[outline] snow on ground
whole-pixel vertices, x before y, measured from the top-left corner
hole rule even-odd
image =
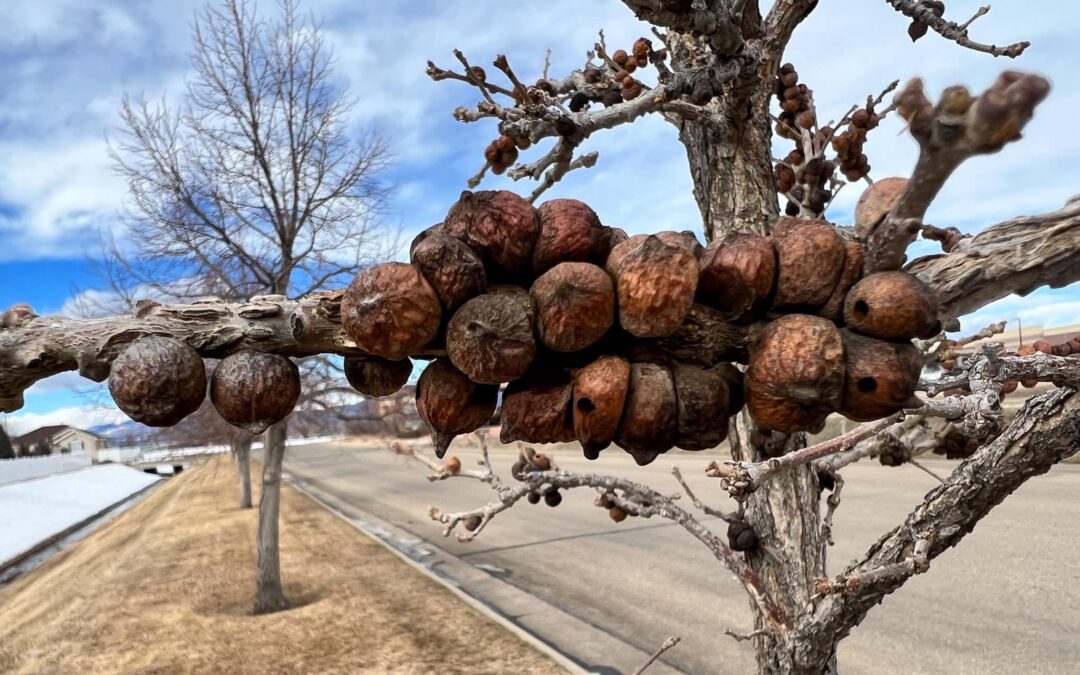
[[[108,464],[95,466],[76,471],[0,486],[0,564],[13,558],[52,536],[137,492],[160,478],[122,465]]]

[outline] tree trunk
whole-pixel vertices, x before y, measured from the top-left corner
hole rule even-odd
[[[711,240],[730,231],[766,232],[779,212],[772,174],[771,125],[768,113],[771,79],[758,91],[742,98],[729,91],[715,101],[720,105],[719,115],[683,121],[679,134],[686,150],[707,240]],[[803,465],[762,485],[744,505],[744,516],[759,537],[759,548],[747,554],[747,562],[762,579],[769,594],[788,617],[794,617],[805,608],[813,592],[814,578],[824,576],[824,544],[819,513],[820,486],[812,469]],[[785,435],[758,431],[744,410],[731,424],[730,447],[734,458],[755,461],[805,446],[805,434]],[[835,656],[827,663],[799,664],[796,650],[782,638],[767,633],[754,641],[758,670],[762,673],[819,673],[835,671]],[[764,628],[763,618],[756,614],[755,629]]]
[[[284,594],[281,579],[279,553],[280,484],[287,428],[287,420],[270,426],[264,435],[262,486],[259,511],[258,546],[258,561],[257,565],[255,614],[265,614],[288,609],[290,605]]]
[[[232,450],[238,473],[240,489],[240,509],[252,509],[250,465],[250,449],[252,442],[252,436],[246,432],[237,432],[232,441]]]

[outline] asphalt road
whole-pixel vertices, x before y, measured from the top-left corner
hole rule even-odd
[[[451,511],[474,508],[494,498],[488,487],[473,480],[426,481],[427,468],[379,448],[352,443],[289,448],[286,470],[479,566],[650,653],[671,633],[684,637],[682,643],[665,655],[664,662],[691,673],[743,673],[753,671],[752,648],[723,635],[723,629],[750,630],[751,614],[741,587],[697,541],[669,521],[630,519],[617,525],[593,505],[593,490],[569,491],[558,508],[523,503],[493,520],[477,540],[467,545],[441,536],[441,527],[426,516],[429,504]],[[842,644],[838,655],[842,673],[1074,673],[1080,666],[1080,466],[1061,466],[1027,484],[994,511],[954,550],[937,559],[928,573],[914,578],[887,599]],[[862,463],[845,469],[843,499],[835,518],[836,546],[829,552],[833,574],[900,521],[936,481],[913,467],[889,468]],[[700,497],[717,491],[701,473],[704,454],[666,455],[644,469],[635,466],[628,456],[613,450],[591,463],[568,447],[553,452],[561,468],[622,475],[664,490],[678,490],[669,470],[677,464]],[[451,449],[469,468],[479,455],[459,439]],[[508,480],[511,449],[494,451],[495,465]],[[928,460],[926,465],[944,475],[951,463]]]

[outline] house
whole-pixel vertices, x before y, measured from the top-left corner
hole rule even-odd
[[[98,458],[98,451],[108,446],[108,440],[90,432],[65,425],[52,425],[39,428],[26,434],[12,439],[12,445],[19,450],[20,455],[27,453],[42,445],[48,446],[53,453],[88,453],[95,462]]]

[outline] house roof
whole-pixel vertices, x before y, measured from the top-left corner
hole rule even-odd
[[[16,438],[12,438],[12,444],[19,446],[31,446],[41,441],[49,441],[59,434],[68,430],[78,431],[98,438],[105,438],[91,432],[66,425],[51,425],[41,427]]]

